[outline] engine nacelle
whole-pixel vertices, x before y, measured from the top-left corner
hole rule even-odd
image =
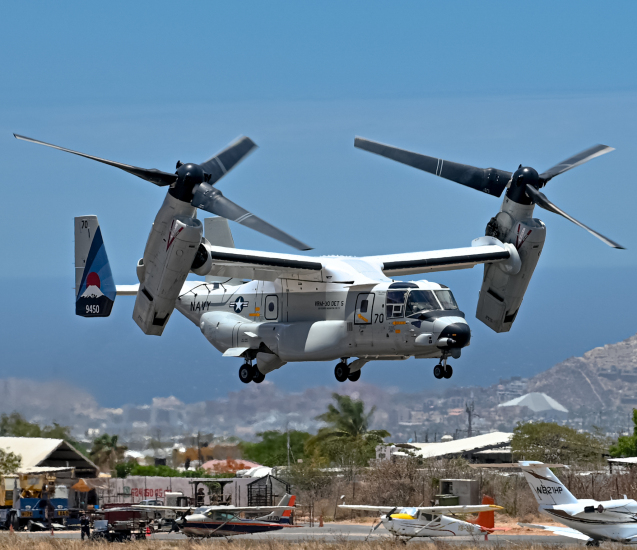
[[[534,205],[520,205],[505,198],[502,211],[487,225],[487,233],[505,242],[513,244],[517,250],[521,264],[519,270],[514,274],[506,264],[486,264],[476,313],[476,317],[496,332],[506,332],[510,330],[518,312],[543,248],[546,235],[546,228],[542,221],[531,217]]]
[[[151,244],[150,240],[143,258],[138,265],[138,275],[141,279],[133,313],[133,319],[147,335],[161,335],[175,306],[175,302],[190,271],[202,237],[203,229],[202,223],[195,218],[184,216],[174,216],[168,233],[161,239],[155,239]]]

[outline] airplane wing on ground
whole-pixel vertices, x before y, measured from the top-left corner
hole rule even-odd
[[[212,511],[239,513],[245,511],[256,512],[267,512],[277,510],[291,510],[295,508],[294,506],[254,506],[250,507],[218,506],[202,506],[199,508],[205,508],[205,512]],[[193,506],[189,507],[153,505],[131,505],[132,508],[155,510],[193,511],[198,507]]]
[[[406,508],[432,514],[466,514],[490,511],[503,510],[501,506],[490,504],[484,504],[480,505],[467,505],[445,506],[415,507],[370,506],[368,505],[339,505],[339,508],[364,511],[370,511],[378,513],[387,513],[400,510]]]
[[[471,268],[479,264],[499,262],[510,262],[513,273],[516,262],[519,270],[519,257],[514,245],[502,243],[493,238],[483,237],[474,241],[474,246],[462,248],[432,251],[365,257],[361,259],[370,264],[375,265],[387,276],[396,276],[463,269]]]
[[[559,535],[577,539],[586,541],[590,540],[590,537],[574,529],[558,526],[548,526],[533,524],[518,523],[519,526],[524,527],[537,529],[550,531],[557,535]]]

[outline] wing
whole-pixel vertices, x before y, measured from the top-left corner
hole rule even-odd
[[[250,512],[266,512],[278,510],[291,510],[295,509],[295,506],[248,506],[244,507],[226,506],[210,506],[206,507],[206,511],[214,511],[236,513],[247,511]]]
[[[156,510],[165,510],[182,511],[187,512],[195,509],[197,507],[190,507],[168,506],[146,505],[131,505],[131,508],[143,509]]]
[[[470,505],[448,506],[414,507],[404,507],[407,508],[413,508],[425,513],[440,514],[463,514],[476,513],[490,511],[502,510],[502,506],[483,504],[485,505]],[[353,510],[370,511],[378,513],[387,513],[399,510],[403,507],[381,506],[357,505],[339,505],[339,508],[349,509]]]
[[[555,534],[586,541],[590,540],[590,537],[574,529],[569,528],[565,527],[555,526],[548,526],[533,524],[518,523],[519,526],[524,527],[530,528],[550,531]]]
[[[474,246],[463,248],[400,254],[365,257],[363,260],[378,267],[387,276],[397,276],[472,268],[476,265],[488,263],[512,261],[518,259],[517,252],[512,245],[502,243],[493,238],[483,237],[474,241]],[[494,244],[482,244],[488,242]]]
[[[400,509],[400,507],[384,506],[379,506],[357,505],[338,505],[339,508],[355,510],[364,511],[368,511],[378,513],[388,513]]]
[[[213,265],[208,275],[226,277],[266,280],[274,280],[279,277],[303,276],[306,280],[313,276],[320,276],[323,264],[319,259],[298,255],[273,253],[258,251],[245,250],[206,245]]]
[[[422,512],[436,514],[466,514],[495,511],[504,509],[503,507],[492,504],[483,504],[479,505],[468,505],[446,506],[418,507],[417,509]]]

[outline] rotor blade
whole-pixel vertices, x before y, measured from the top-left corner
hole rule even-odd
[[[204,171],[211,176],[209,183],[214,184],[244,159],[249,154],[258,146],[249,138],[244,136],[240,136],[221,152],[200,164]]]
[[[223,196],[221,192],[207,183],[201,183],[194,194],[191,204],[196,207],[236,222],[248,227],[300,250],[312,250],[309,246],[273,226],[244,209]]]
[[[362,138],[356,136],[354,144],[355,147],[374,153],[418,169],[495,196],[500,196],[511,178],[511,172],[491,168],[485,169],[473,167],[408,151]]]
[[[151,169],[141,168],[122,163],[117,162],[86,154],[68,149],[38,140],[13,133],[16,139],[43,145],[90,159],[118,168],[159,186],[165,186],[170,185],[177,180],[176,174],[167,173],[156,169]]]
[[[594,158],[610,152],[614,150],[614,148],[604,145],[598,144],[583,151],[565,160],[540,174],[540,178],[544,180],[545,183],[554,177],[584,163],[585,163]]]
[[[598,238],[611,247],[619,249],[624,249],[624,247],[597,232],[585,225],[566,213],[554,204],[542,193],[529,184],[526,184],[526,194],[540,207],[564,217],[587,231]]]

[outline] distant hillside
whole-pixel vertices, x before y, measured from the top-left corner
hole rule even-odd
[[[596,409],[622,406],[626,407],[637,406],[637,334],[621,342],[592,349],[580,357],[572,357],[560,363],[530,379],[528,383],[528,391],[537,391],[546,393],[571,410],[575,410],[581,407],[587,407]]]

